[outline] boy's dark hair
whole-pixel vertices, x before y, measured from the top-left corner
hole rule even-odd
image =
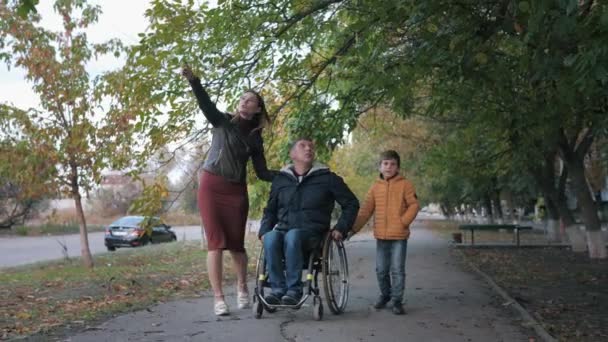
[[[396,160],[398,167],[400,167],[400,157],[398,153],[394,150],[385,150],[387,151],[383,151],[380,155],[380,160],[378,161],[382,162],[384,160]]]

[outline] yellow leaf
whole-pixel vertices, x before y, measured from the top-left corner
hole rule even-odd
[[[32,317],[30,313],[26,312],[19,312],[15,317],[18,319],[25,320],[30,319]]]

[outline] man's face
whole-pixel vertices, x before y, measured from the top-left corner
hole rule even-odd
[[[312,141],[304,140],[298,140],[292,148],[290,152],[290,158],[295,162],[310,164],[312,164],[314,160],[315,156],[314,149],[314,145]]]
[[[381,161],[380,166],[380,171],[384,179],[388,179],[396,175],[398,171],[399,168],[396,160],[394,159],[386,159]]]

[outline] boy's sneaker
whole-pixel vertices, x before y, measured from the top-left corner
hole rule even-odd
[[[376,302],[375,301],[374,308],[376,309],[380,309],[384,308],[389,301],[390,301],[390,297],[387,297],[380,295]]]
[[[405,311],[401,302],[394,302],[393,305],[392,312],[396,315],[404,315],[405,313]]]
[[[301,298],[301,295],[298,295],[294,293],[289,293],[289,292],[281,298],[283,299],[281,300],[283,305],[294,305],[298,304]]]
[[[264,298],[267,304],[272,305],[280,305],[281,303],[281,296],[273,293],[267,294]]]

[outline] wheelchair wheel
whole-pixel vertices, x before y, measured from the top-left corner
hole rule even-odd
[[[332,313],[337,315],[343,313],[347,304],[349,294],[348,271],[348,265],[347,258],[344,246],[341,241],[336,241],[331,238],[331,234],[328,234],[323,245],[322,258],[322,268],[323,284],[325,295],[329,308]]]
[[[318,321],[322,320],[323,316],[323,306],[321,298],[322,297],[316,296],[313,299],[313,318]]]
[[[264,249],[262,246],[260,252],[256,266],[256,285],[255,294],[261,298],[265,297],[264,296],[264,288],[268,286],[268,275],[265,270],[266,266],[264,254]],[[259,310],[265,310],[270,313],[274,313],[277,309],[266,306],[261,302],[258,297],[257,301],[262,309]],[[254,314],[258,319],[257,308],[254,301]],[[262,313],[259,313],[260,318]]]
[[[257,297],[258,296],[254,296],[253,299],[253,310],[254,316],[256,319],[260,319],[263,313],[264,309],[264,307],[262,303]]]

